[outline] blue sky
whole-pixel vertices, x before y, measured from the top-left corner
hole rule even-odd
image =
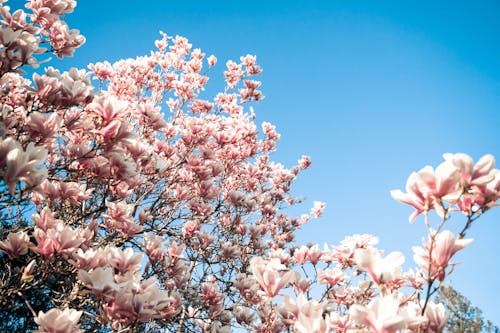
[[[322,200],[329,204],[324,217],[306,226],[296,235],[300,243],[337,244],[344,236],[356,233],[371,233],[380,237],[380,247],[389,251],[400,250],[405,253],[409,268],[413,266],[411,247],[419,244],[425,230],[421,219],[411,226],[407,221],[412,209],[393,201],[388,191],[404,188],[408,175],[428,164],[438,166],[445,152],[466,152],[476,160],[486,153],[493,153],[500,160],[500,3],[494,0],[474,1],[350,1],[137,1],[109,1],[81,0],[75,12],[67,17],[70,26],[80,29],[88,41],[71,59],[51,65],[61,68],[84,67],[90,62],[121,59],[149,53],[160,29],[171,35],[184,35],[197,48],[220,59],[210,77],[215,90],[226,61],[248,53],[255,54],[264,71],[261,77],[266,99],[255,107],[258,122],[269,121],[275,124],[283,137],[273,158],[290,167],[303,153],[311,156],[314,164],[297,182],[293,193],[308,198],[307,211],[313,200]],[[476,241],[458,258],[462,262],[451,277],[452,284],[483,310],[485,317],[500,323],[499,290],[495,285],[500,272],[499,261],[500,207],[482,217],[467,235]],[[464,222],[458,217],[448,222],[455,230]]]

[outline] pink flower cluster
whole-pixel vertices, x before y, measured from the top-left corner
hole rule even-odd
[[[61,17],[74,11],[75,0],[31,0],[14,12],[0,0],[0,212],[3,218],[0,239],[0,303],[12,322],[25,322],[33,332],[71,332],[106,328],[118,332],[158,329],[180,332],[228,332],[234,329],[263,332],[443,332],[448,317],[442,305],[433,303],[431,296],[455,267],[454,256],[472,242],[464,238],[465,232],[482,213],[496,206],[500,195],[500,172],[494,168],[494,157],[487,155],[474,164],[466,154],[445,154],[445,161],[435,169],[428,166],[409,177],[406,192],[392,191],[393,197],[416,208],[410,219],[425,213],[428,239],[413,250],[418,269],[403,271],[404,256],[399,252],[385,253],[375,247],[379,239],[370,235],[352,235],[336,246],[294,245],[295,232],[311,219],[321,217],[327,204],[315,200],[310,210],[297,218],[286,214],[282,208],[300,203],[290,192],[298,175],[311,166],[311,158],[303,155],[295,166],[287,167],[271,160],[280,136],[274,125],[264,121],[260,127],[256,125],[253,105],[264,97],[257,76],[262,71],[252,54],[225,63],[226,86],[210,100],[200,97],[208,82],[204,67],[215,68],[217,57],[208,57],[183,37],[163,33],[149,56],[90,64],[87,70],[71,69],[64,73],[50,66],[28,80],[21,72],[23,66],[37,66],[39,54],[49,51],[59,57],[68,56],[85,41],[78,31],[70,29]],[[442,228],[453,212],[465,212],[468,221],[458,237]],[[428,218],[428,212],[434,209],[442,220],[433,228]]]
[[[469,215],[483,212],[496,205],[496,201],[500,198],[500,171],[494,168],[496,159],[491,155],[484,155],[475,165],[470,155],[460,154],[444,154],[445,161],[434,170],[431,166],[426,166],[418,172],[410,174],[406,186],[407,194],[397,190],[391,191],[391,195],[397,200],[414,207],[416,211],[409,217],[412,222],[421,212],[426,214],[431,210],[435,210],[440,217],[446,218],[451,211],[457,210]]]

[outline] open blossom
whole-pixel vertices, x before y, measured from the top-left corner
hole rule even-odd
[[[38,326],[38,330],[34,331],[34,333],[78,333],[83,331],[78,328],[78,322],[83,312],[72,309],[66,308],[62,310],[55,308],[45,312],[40,311],[37,317],[35,317],[35,321]]]
[[[471,157],[466,154],[461,153],[453,154],[448,153],[443,155],[444,159],[452,163],[460,174],[460,178],[464,185],[468,187],[474,185],[479,186],[484,185],[493,179],[491,172],[495,165],[495,158],[490,154],[485,155],[479,159],[479,160],[475,165]]]
[[[28,249],[29,239],[28,234],[24,231],[20,231],[13,233],[9,233],[6,240],[0,241],[0,252],[7,254],[10,258],[14,258],[27,253]]]
[[[99,267],[87,272],[86,270],[80,269],[78,275],[79,279],[83,282],[85,286],[92,290],[95,295],[105,295],[112,296],[119,290],[119,286],[116,284],[113,273],[111,268],[107,267]]]
[[[98,63],[88,65],[88,68],[93,71],[97,78],[97,79],[102,80],[108,80],[111,76],[113,69],[111,65],[108,61],[103,61],[105,62],[96,62]]]
[[[143,245],[146,251],[146,253],[149,258],[153,263],[157,262],[163,258],[164,254],[163,249],[166,243],[166,242],[163,237],[156,235],[145,235]]]
[[[427,320],[426,326],[431,333],[439,333],[443,332],[448,322],[449,316],[443,304],[437,304],[431,301],[430,300],[427,304],[424,315],[428,321]]]
[[[420,265],[422,269],[429,273],[429,277],[436,278],[440,281],[443,281],[447,273],[446,269],[450,264],[450,259],[459,251],[468,246],[472,243],[473,239],[465,239],[455,238],[452,232],[446,230],[439,233],[432,229],[431,230],[428,241],[422,240],[424,247],[413,247],[414,255],[414,260]]]
[[[383,258],[379,251],[366,249],[356,249],[354,256],[356,263],[360,268],[368,273],[375,283],[382,284],[398,279],[402,276],[401,269],[401,265],[404,263],[405,259],[402,253],[398,252],[392,252]]]
[[[301,246],[300,248],[295,249],[294,253],[293,251],[293,256],[296,262],[301,266],[305,264],[307,260],[309,249],[309,248],[305,246]]]
[[[307,169],[311,164],[311,158],[308,156],[303,155],[299,161],[298,162],[301,169]]]
[[[28,144],[25,151],[20,143],[9,137],[4,140],[0,138],[0,176],[2,176],[5,183],[9,186],[9,190],[12,195],[15,191],[15,186],[18,181],[26,182],[30,186],[35,186],[41,183],[46,177],[47,173],[46,169],[41,169],[39,165],[47,159],[47,150],[41,147],[37,147],[32,143]]]
[[[346,276],[345,272],[340,269],[341,268],[336,267],[332,269],[330,268],[323,270],[320,269],[318,272],[318,279],[320,284],[337,285],[335,284],[342,283]]]
[[[140,263],[142,259],[142,253],[135,253],[132,248],[129,247],[124,250],[116,247],[108,247],[108,264],[119,272],[123,274],[129,272],[133,272],[137,271],[140,266]]]
[[[131,236],[136,234],[142,230],[141,226],[135,223],[133,218],[131,215],[134,209],[132,205],[129,205],[124,202],[110,202],[107,204],[108,210],[108,214],[104,216],[106,224],[109,228],[118,230],[124,234]]]
[[[391,195],[397,200],[403,203],[413,206],[416,210],[409,218],[411,223],[419,214],[435,209],[439,216],[445,218],[444,208],[441,200],[454,204],[459,196],[461,191],[459,179],[460,175],[451,162],[445,161],[434,170],[431,166],[427,166],[416,173],[412,173],[408,179],[406,186],[407,193],[397,190],[391,191]]]
[[[224,76],[226,77],[226,81],[228,85],[230,88],[234,88],[241,79],[243,78],[244,74],[243,69],[242,71],[242,66],[230,60],[226,63],[227,69],[228,70],[224,72]]]
[[[210,67],[216,66],[214,65],[217,63],[217,59],[214,55],[210,55],[207,59],[207,61]]]
[[[37,245],[31,247],[34,251],[43,255],[49,259],[55,253],[70,253],[77,250],[85,240],[77,229],[76,231],[59,220],[55,221],[59,221],[57,225],[46,230],[45,230],[36,226],[33,234],[36,240]]]
[[[294,272],[290,271],[285,272],[286,266],[280,263],[279,259],[275,258],[268,261],[263,259],[260,257],[256,257],[251,260],[250,269],[256,281],[264,291],[265,295],[272,298],[279,294],[280,290],[293,280],[294,276]]]
[[[313,207],[311,209],[311,215],[316,218],[320,217],[323,213],[323,212],[326,207],[326,203],[318,201],[314,201],[313,203]]]
[[[374,333],[393,333],[398,332],[413,326],[417,326],[426,320],[418,314],[419,307],[412,303],[405,305],[401,305],[396,295],[390,294],[388,295],[379,297],[374,299],[366,306],[355,304],[349,309],[349,315],[352,320],[369,328]]]
[[[457,203],[458,208],[463,212],[467,212],[481,208],[485,210],[491,207],[498,200],[499,196],[495,195],[492,196],[489,190],[493,184],[497,183],[496,177],[497,169],[493,169],[495,165],[495,160],[493,156],[488,154],[480,158],[476,165],[470,156],[463,154],[444,154],[444,158],[455,166],[460,174],[460,180],[463,188],[463,192]]]
[[[313,300],[307,300],[303,293],[299,293],[297,300],[293,300],[290,296],[284,294],[284,302],[279,311],[284,320],[285,323],[292,324],[293,322],[294,332],[307,333],[325,333],[330,331],[330,322],[328,316],[323,317],[324,304]]]
[[[414,207],[415,211],[410,217],[410,222],[414,220],[418,215],[434,209],[441,218],[447,218],[446,210],[449,206],[456,205],[458,209],[466,213],[479,208],[487,209],[498,200],[498,196],[489,196],[488,188],[495,179],[495,158],[491,155],[485,155],[475,164],[470,156],[461,153],[453,154],[443,154],[445,161],[434,170],[431,166],[426,166],[418,172],[410,174],[406,186],[407,194],[397,190],[391,191],[391,195],[397,200]]]
[[[354,235],[345,237],[341,242],[340,246],[333,246],[330,251],[325,243],[325,248],[323,252],[323,259],[329,261],[341,264],[342,266],[351,267],[355,265],[354,254],[357,249],[372,249],[374,244],[375,246],[379,241],[377,237],[367,234],[354,234]]]

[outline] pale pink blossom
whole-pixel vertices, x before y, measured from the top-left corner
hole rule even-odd
[[[401,278],[402,274],[401,265],[404,263],[405,259],[402,253],[398,252],[392,252],[383,258],[381,254],[378,250],[362,249],[357,249],[354,254],[355,261],[359,268],[368,273],[368,274],[376,284],[384,284]]]
[[[112,268],[108,267],[98,267],[88,272],[83,269],[79,269],[78,276],[79,280],[82,281],[85,286],[92,290],[93,293],[97,296],[105,295],[104,296],[112,298],[120,288],[118,284],[115,281],[113,272]]]
[[[156,235],[145,235],[143,245],[146,251],[146,253],[150,260],[154,263],[158,262],[160,260],[164,257],[164,254],[163,249],[166,243],[166,242],[163,237]]]
[[[293,255],[294,258],[297,263],[302,266],[303,265],[306,263],[308,255],[309,249],[309,248],[305,246],[301,246],[301,247],[294,250]]]
[[[385,296],[381,296],[374,299],[366,306],[355,304],[349,309],[349,315],[352,320],[369,328],[370,328],[373,333],[394,333],[419,324],[425,322],[425,319],[416,312],[417,308],[409,305],[401,305],[395,294],[390,294]]]
[[[43,141],[52,140],[54,135],[60,126],[61,124],[61,120],[56,112],[49,115],[38,112],[32,112],[26,121],[26,124],[30,130],[33,137],[39,137]]]
[[[330,323],[328,315],[323,316],[323,304],[319,303],[316,301],[309,301],[300,306],[297,320],[294,325],[294,332],[303,333],[326,333],[330,331]]]
[[[227,83],[230,88],[235,88],[235,87],[239,81],[243,78],[244,74],[244,73],[241,66],[230,60],[226,63],[227,69],[224,73],[225,78]]]
[[[318,275],[318,282],[321,284],[327,284],[333,286],[342,283],[346,277],[346,274],[340,268],[336,267],[334,268],[329,268],[324,270],[320,269],[319,268]]]
[[[109,202],[107,205],[108,210],[108,214],[104,215],[105,222],[108,228],[118,230],[124,234],[130,236],[132,236],[138,233],[142,230],[142,226],[136,224],[132,216],[131,215],[134,209],[133,205],[129,205],[124,202]]]
[[[263,290],[265,295],[272,298],[278,295],[279,291],[293,280],[294,276],[294,271],[285,271],[287,267],[280,263],[278,259],[272,259],[268,261],[265,260],[260,257],[256,257],[251,260],[250,269],[254,278]]]
[[[76,5],[76,0],[31,0],[26,4],[26,8],[30,8],[34,10],[44,8],[49,10],[52,15],[62,15],[66,13],[72,13]]]
[[[207,59],[207,61],[210,67],[216,66],[214,65],[217,63],[217,59],[214,55],[210,55]]]
[[[432,333],[439,333],[443,332],[445,328],[448,323],[449,315],[446,310],[443,304],[439,303],[439,304],[429,301],[426,306],[424,315],[427,320],[426,326],[428,330]]]
[[[484,185],[493,179],[491,173],[495,165],[495,158],[491,154],[485,155],[474,165],[474,163],[471,157],[462,153],[452,154],[448,153],[443,155],[444,159],[452,163],[460,174],[461,179],[464,185],[467,187],[474,185],[479,186]]]
[[[320,217],[323,213],[323,212],[326,207],[326,203],[318,201],[314,201],[313,203],[313,207],[311,209],[311,213],[310,211],[311,216],[315,217],[316,218]]]
[[[8,186],[11,194],[15,192],[16,183],[20,181],[25,182],[28,186],[33,187],[40,184],[47,177],[47,172],[45,168],[40,168],[40,164],[46,160],[47,156],[47,150],[41,147],[37,147],[34,143],[29,143],[25,150],[20,143],[9,137],[4,140],[0,138],[0,175]]]
[[[10,258],[14,258],[19,256],[24,255],[28,252],[29,238],[28,234],[24,231],[19,231],[17,232],[12,232],[8,234],[6,239],[0,242],[0,252],[5,253]]]
[[[82,250],[81,248],[71,255],[75,258],[70,262],[77,268],[89,271],[97,267],[101,267],[107,265],[107,251],[102,248],[90,248],[86,250]]]
[[[54,50],[54,52],[60,59],[64,56],[72,56],[75,49],[79,47],[85,43],[85,37],[83,37],[77,29],[70,29],[65,22],[61,21],[55,21],[50,28],[50,43]]]
[[[128,272],[133,272],[137,271],[140,266],[141,261],[143,257],[141,253],[135,253],[131,247],[127,248],[124,250],[114,247],[108,247],[108,264],[114,268],[122,274]]]
[[[198,221],[196,220],[189,220],[183,225],[182,229],[182,233],[183,237],[187,238],[191,238],[195,233],[199,231],[200,227],[200,225]]]
[[[97,78],[97,79],[102,80],[106,80],[110,79],[113,69],[111,65],[108,61],[103,61],[105,62],[98,62],[94,64],[90,64],[89,63],[88,68],[93,71]]]
[[[51,229],[55,229],[62,221],[56,218],[54,214],[48,207],[44,207],[40,212],[39,214],[34,214],[32,215],[32,219],[36,227],[39,228],[44,231],[47,231]]]
[[[322,252],[317,244],[315,244],[309,247],[308,255],[307,256],[309,261],[314,265],[315,265],[319,262],[323,255],[323,252]]]
[[[442,200],[454,204],[460,195],[460,176],[458,172],[451,162],[445,161],[438,166],[435,171],[431,166],[426,166],[417,173],[412,173],[408,179],[406,186],[407,193],[404,193],[399,190],[395,190],[391,191],[391,195],[397,200],[403,203],[413,206],[416,210],[409,218],[411,223],[420,213],[426,213],[432,209],[435,209],[437,214],[442,218],[446,218],[445,213],[445,208],[442,203]]]
[[[307,169],[311,164],[311,158],[308,156],[303,155],[299,161],[298,162],[299,165],[301,169]]]
[[[45,312],[40,311],[38,315],[34,319],[39,328],[33,333],[78,333],[83,331],[78,328],[78,322],[83,312],[72,309],[66,307],[63,311],[57,308],[53,308],[48,311],[44,313]]]
[[[455,238],[452,232],[447,230],[437,233],[435,230],[431,229],[428,241],[422,240],[424,247],[413,247],[415,262],[420,265],[420,267],[428,273],[431,278],[436,278],[440,281],[443,281],[447,273],[446,268],[451,265],[450,260],[457,252],[472,244],[473,239],[467,239]]]

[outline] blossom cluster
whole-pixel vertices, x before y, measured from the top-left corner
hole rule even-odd
[[[322,215],[327,204],[316,200],[299,218],[287,215],[284,208],[301,202],[290,193],[297,176],[311,165],[311,158],[303,155],[295,166],[287,167],[271,159],[281,135],[271,123],[256,124],[253,105],[264,98],[257,76],[262,70],[253,54],[226,63],[222,74],[227,85],[212,98],[204,98],[207,75],[217,64],[217,58],[193,47],[185,37],[162,34],[149,56],[90,64],[87,69],[72,69],[62,72],[50,66],[28,79],[22,68],[38,66],[47,52],[60,57],[69,56],[86,40],[76,30],[70,29],[62,18],[76,9],[75,0],[27,0],[25,8],[12,11],[5,0],[0,3],[0,207],[3,222],[0,231],[0,306],[6,314],[0,314],[0,327],[38,332],[145,331],[161,328],[171,331],[227,332],[236,328],[254,332],[442,332],[448,317],[442,305],[433,303],[431,296],[454,268],[454,256],[471,243],[464,233],[481,214],[495,206],[500,196],[500,174],[489,154],[474,164],[466,154],[445,154],[445,162],[435,169],[427,167],[409,177],[406,193],[394,190],[393,197],[417,209],[410,219],[425,214],[428,236],[421,247],[414,247],[415,270],[403,271],[404,256],[399,251],[387,254],[376,248],[377,238],[370,235],[352,235],[336,246],[294,245],[294,233],[304,224]],[[453,212],[465,212],[468,222],[458,236],[442,228]],[[431,229],[428,212],[435,209],[442,221]]]

